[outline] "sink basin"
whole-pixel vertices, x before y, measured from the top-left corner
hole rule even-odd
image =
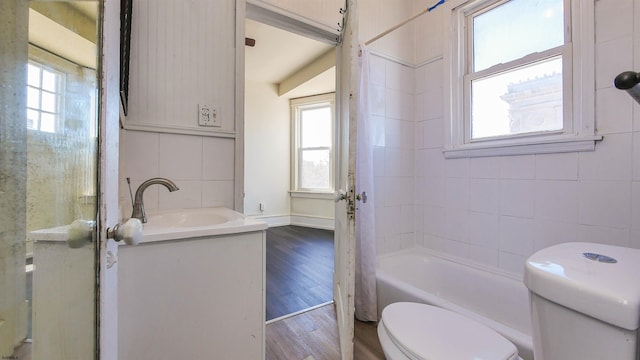
[[[172,227],[197,227],[215,225],[227,222],[230,219],[222,214],[212,211],[182,211],[180,212],[173,212],[153,214],[147,217],[147,224],[151,226]]]
[[[243,215],[233,210],[222,207],[179,209],[153,211],[147,212],[147,222],[143,225],[142,242],[150,242],[191,238],[197,237],[214,236],[252,231],[263,230],[267,228],[267,223],[253,219],[248,219]]]

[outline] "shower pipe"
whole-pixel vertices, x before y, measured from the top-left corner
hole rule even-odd
[[[630,96],[640,104],[640,73],[632,71],[626,71],[619,74],[614,80],[614,84],[616,88],[627,91]]]

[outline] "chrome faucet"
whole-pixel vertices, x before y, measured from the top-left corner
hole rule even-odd
[[[135,195],[135,199],[133,205],[133,210],[131,218],[136,218],[140,219],[143,224],[147,222],[144,206],[143,199],[143,194],[146,189],[150,186],[156,184],[163,185],[171,192],[179,190],[179,189],[174,182],[168,179],[164,178],[152,178],[145,181],[137,188]]]

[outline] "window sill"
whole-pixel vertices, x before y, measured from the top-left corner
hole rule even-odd
[[[489,142],[465,144],[455,148],[449,148],[443,150],[444,157],[448,159],[478,157],[521,155],[559,153],[572,152],[595,151],[595,143],[602,140],[603,136],[588,136],[578,137],[572,136],[545,140],[538,139],[527,141],[522,141],[518,139],[511,142],[504,141],[498,142]]]
[[[302,191],[292,191],[294,190],[290,191],[290,196],[293,198],[301,198],[322,199],[329,199],[333,200],[334,198],[334,192],[324,192]]]

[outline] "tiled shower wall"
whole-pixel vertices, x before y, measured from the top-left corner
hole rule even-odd
[[[594,152],[456,159],[443,159],[443,107],[442,98],[443,74],[448,67],[438,56],[415,69],[415,88],[408,80],[402,89],[415,89],[415,122],[407,121],[407,129],[415,128],[415,188],[414,203],[393,205],[382,210],[386,222],[382,233],[388,234],[380,244],[383,250],[397,249],[410,244],[409,236],[395,233],[397,211],[388,211],[415,207],[415,240],[418,245],[455,255],[515,273],[522,273],[525,259],[536,250],[554,244],[571,241],[595,242],[640,248],[640,107],[625,93],[613,87],[613,78],[621,72],[628,70],[640,71],[640,4],[633,0],[598,0],[596,4],[596,119],[597,133],[604,136]],[[381,193],[389,199],[402,199],[408,196],[401,177],[391,179],[385,174],[381,179],[385,189]],[[384,160],[400,161],[402,150],[386,147]],[[415,38],[420,39],[420,27]]]
[[[370,107],[371,120],[375,123],[374,158],[374,170],[376,218],[376,239],[378,255],[414,245],[414,223],[416,206],[414,191],[414,160],[415,156],[414,135],[415,130],[414,113],[414,68],[379,55],[373,54],[370,58],[371,77],[369,81]]]

